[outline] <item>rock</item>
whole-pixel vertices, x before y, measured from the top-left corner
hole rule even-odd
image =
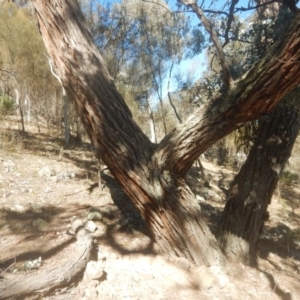
[[[6,191],[4,192],[2,197],[4,198],[8,198],[12,193],[10,191]]]
[[[39,214],[43,212],[42,207],[39,205],[35,203],[30,203],[31,207],[31,209],[34,213]]]
[[[97,224],[97,230],[91,235],[96,238],[105,237],[107,233],[107,225],[99,222]]]
[[[37,228],[40,229],[46,226],[47,225],[49,224],[44,220],[39,218],[37,219],[32,222],[32,226]]]
[[[22,269],[26,271],[29,271],[33,269],[38,269],[42,264],[42,260],[40,256],[39,258],[31,261],[27,261],[22,265]]]
[[[53,191],[52,190],[50,187],[46,187],[44,191],[45,193],[49,193]]]
[[[6,173],[13,171],[15,166],[15,163],[10,160],[9,161],[3,162],[3,164],[5,172],[8,172]]]
[[[56,175],[56,172],[48,166],[45,166],[41,168],[38,172],[39,176],[42,177],[51,177]]]
[[[210,267],[209,268],[210,272],[218,279],[218,282],[221,288],[223,288],[229,284],[229,280],[227,275],[224,273],[220,267],[221,266],[212,266]]]
[[[200,195],[206,200],[220,201],[222,198],[215,192],[211,189],[209,188],[203,187],[205,188],[202,188],[199,192]]]
[[[97,227],[97,225],[91,220],[90,220],[86,222],[85,226],[86,230],[92,233],[96,231]]]
[[[212,288],[215,284],[219,283],[218,282],[217,278],[213,275],[207,267],[203,266],[201,266],[193,269],[191,275],[191,281],[194,286],[201,290],[206,290]]]
[[[177,267],[185,270],[188,270],[191,266],[190,262],[185,258],[181,257],[180,257],[176,259],[175,264]]]
[[[202,196],[198,195],[196,195],[196,199],[200,202],[205,202],[205,200]]]
[[[92,207],[89,211],[87,218],[89,220],[98,220],[102,221],[103,220],[103,216],[101,212],[93,208]]]
[[[19,213],[25,213],[27,210],[23,205],[17,204],[15,205],[11,208],[11,211]]]
[[[100,251],[98,251],[97,256],[98,261],[103,261],[101,262],[106,261],[107,258],[107,254]]]
[[[76,174],[76,172],[70,171],[65,171],[67,172],[62,172],[56,175],[56,177],[52,179],[55,180],[57,182],[63,180],[67,180],[71,178],[75,178]]]
[[[83,284],[79,284],[77,288],[77,294],[83,296],[85,292],[85,286]]]
[[[88,286],[92,288],[96,288],[99,284],[100,283],[99,280],[91,280],[88,284]]]
[[[87,288],[85,291],[85,297],[87,297],[87,299],[97,299],[97,293],[98,295],[96,288]]]
[[[115,253],[111,253],[110,256],[110,258],[115,260],[119,259],[119,256]]]
[[[84,280],[86,281],[95,280],[99,280],[104,277],[104,274],[101,262],[89,261],[87,264],[86,269],[84,275]]]

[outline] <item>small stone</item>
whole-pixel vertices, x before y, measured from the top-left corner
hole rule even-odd
[[[38,269],[42,264],[42,260],[40,256],[39,258],[31,261],[31,260],[25,262],[22,267],[23,270],[28,271],[34,269]]]
[[[88,214],[87,219],[90,220],[98,220],[102,221],[103,219],[103,214],[102,216],[101,212],[97,211],[90,211]]]
[[[107,233],[107,225],[99,222],[97,224],[97,230],[94,232],[93,237],[99,238],[101,237],[105,237]]]
[[[117,259],[120,257],[115,253],[111,253],[110,256],[111,259]]]
[[[107,254],[102,252],[98,251],[97,257],[98,261],[106,261],[107,258]]]
[[[185,270],[189,269],[191,266],[190,262],[185,258],[181,257],[177,258],[179,259],[176,259],[175,263],[177,267],[178,267]]]
[[[191,276],[191,281],[195,287],[196,287],[201,290],[206,290],[211,288],[218,282],[217,278],[213,275],[207,267],[203,266],[196,268],[192,271]]]
[[[56,183],[60,181],[60,178],[57,176],[51,176],[50,179],[51,181]]]
[[[3,164],[5,172],[8,172],[6,173],[13,171],[15,166],[15,163],[10,160],[3,163]]]
[[[98,294],[96,288],[87,288],[85,291],[85,297],[87,297],[87,299],[97,299]]]
[[[41,206],[37,204],[33,203],[31,203],[31,208],[34,213],[42,213],[43,211]]]
[[[45,193],[49,193],[53,191],[52,190],[50,187],[46,187],[45,192]]]
[[[85,286],[81,284],[79,284],[77,288],[77,294],[83,296],[85,293]]]
[[[15,205],[11,208],[11,212],[12,211],[19,213],[25,213],[26,211],[26,209],[23,205],[17,204]]]
[[[4,192],[3,194],[3,198],[8,198],[11,194],[11,192]]]
[[[200,202],[205,202],[205,200],[202,196],[198,195],[196,195],[196,199]]]
[[[51,177],[56,175],[56,172],[48,166],[45,166],[41,168],[38,172],[39,176],[44,177]]]
[[[40,228],[44,227],[48,224],[45,220],[38,218],[40,219],[37,219],[32,222],[32,226],[40,229]]]
[[[88,286],[92,288],[96,288],[99,284],[100,283],[99,280],[91,280],[88,284]]]
[[[90,261],[89,261],[86,267],[86,268],[85,272],[84,277],[86,280],[86,281],[95,280],[101,279],[104,275],[103,269],[101,264],[100,262]]]
[[[90,220],[86,222],[85,226],[86,230],[92,233],[96,231],[97,227],[97,225],[91,220]]]

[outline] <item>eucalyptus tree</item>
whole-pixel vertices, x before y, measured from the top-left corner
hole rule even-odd
[[[5,79],[5,89],[6,93],[10,98],[15,99],[21,115],[22,126],[22,130],[25,130],[24,120],[23,115],[30,119],[32,111],[35,115],[42,114],[46,116],[53,106],[53,101],[47,101],[47,98],[53,98],[55,94],[56,82],[52,79],[45,54],[45,49],[41,38],[37,30],[34,19],[26,8],[20,8],[13,3],[8,1],[0,4],[0,58],[1,62],[0,69],[0,76]]]
[[[200,108],[174,129],[158,144],[152,144],[134,121],[131,113],[117,89],[96,46],[92,40],[77,2],[73,0],[60,1],[56,0],[37,0],[33,2],[39,26],[46,47],[70,99],[74,102],[89,135],[98,153],[146,221],[160,250],[172,256],[183,256],[196,263],[210,265],[224,261],[223,255],[203,216],[198,203],[185,181],[185,175],[197,157],[216,141],[238,128],[243,124],[269,112],[289,92],[299,84],[300,58],[300,15],[296,14],[286,32],[269,48],[267,53],[241,78],[234,80],[227,65],[219,42],[211,24],[198,4],[193,0],[181,2],[197,14],[210,34],[220,57],[224,81],[226,86],[219,95]]]

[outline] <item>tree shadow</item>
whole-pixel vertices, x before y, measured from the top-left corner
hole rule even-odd
[[[261,272],[265,275],[268,280],[269,281],[271,290],[272,290],[283,300],[292,300],[293,298],[291,293],[290,292],[286,292],[280,288],[279,284],[277,283],[272,275],[272,274],[269,273],[265,271],[261,270],[259,271]]]
[[[92,206],[77,204],[71,207],[62,207],[51,205],[34,208],[27,208],[26,210],[18,211],[7,208],[0,209],[0,234],[2,241],[2,245],[5,249],[5,255],[2,254],[0,261],[0,270],[5,270],[17,260],[19,268],[25,261],[42,257],[43,261],[54,259],[57,254],[63,250],[68,248],[75,240],[72,236],[68,235],[68,227],[74,214],[85,222],[88,221],[87,215]],[[103,180],[105,184],[109,189],[114,203],[96,207],[102,213],[103,217],[102,223],[106,225],[106,231],[100,238],[96,236],[94,240],[104,242],[109,245],[121,254],[139,253],[148,254],[153,253],[153,239],[145,248],[130,250],[119,243],[115,233],[123,233],[127,236],[135,237],[136,230],[149,237],[149,231],[146,223],[111,176],[103,174]],[[41,220],[47,222],[41,228],[34,225],[34,220]],[[124,226],[118,226],[123,220],[128,220]],[[58,236],[65,236],[58,241]],[[5,272],[12,271],[15,267],[9,270]],[[118,213],[111,213],[112,210]]]

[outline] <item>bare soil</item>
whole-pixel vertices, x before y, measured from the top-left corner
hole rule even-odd
[[[114,180],[106,168],[102,165],[102,190],[98,187],[97,164],[89,144],[71,144],[68,150],[61,151],[62,140],[46,133],[37,133],[35,128],[27,125],[27,134],[21,134],[16,123],[2,123],[0,146],[0,283],[10,279],[21,279],[34,274],[42,274],[57,268],[71,259],[76,251],[74,237],[70,231],[70,222],[74,216],[87,223],[91,212],[96,211],[102,215],[103,220],[92,220],[98,229],[91,233],[94,240],[94,248],[91,258],[101,269],[101,277],[90,279],[84,274],[73,280],[72,284],[53,291],[49,294],[28,295],[26,299],[189,299],[300,299],[300,207],[299,202],[300,186],[295,184],[286,186],[280,185],[269,209],[270,217],[265,227],[260,243],[258,268],[251,268],[235,262],[223,269],[213,265],[209,268],[192,266],[183,260],[172,261],[169,257],[155,253],[155,245],[143,220]],[[197,178],[195,170],[191,170],[188,180],[202,207],[213,232],[217,231],[218,220],[223,209],[225,196],[220,186],[226,187],[235,174],[230,168],[221,167],[204,160],[202,165],[211,176],[209,189]]]

